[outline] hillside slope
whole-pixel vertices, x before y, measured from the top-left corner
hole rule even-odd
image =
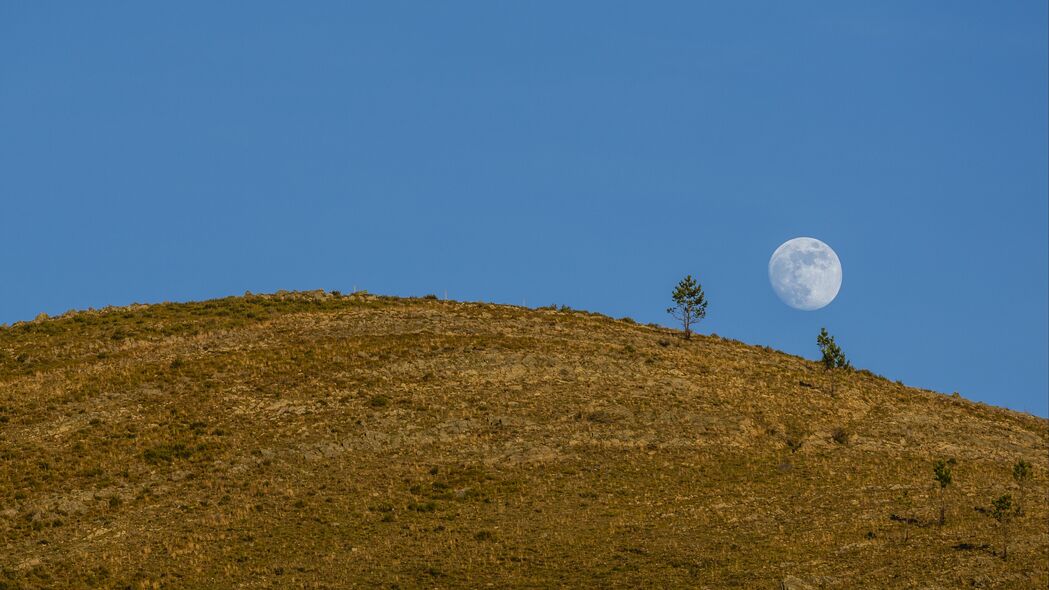
[[[509,586],[763,588],[1044,588],[1049,584],[1048,421],[895,383],[862,371],[840,376],[833,398],[817,364],[797,357],[708,335],[686,341],[672,331],[581,312],[312,292],[77,312],[0,329],[0,588],[288,588]],[[977,510],[1002,493],[1018,494],[1010,470],[1018,457],[1035,464],[1023,515],[1012,523],[1008,561],[997,556],[1003,538],[993,519]],[[947,524],[940,527],[931,463],[955,457],[955,483],[947,491]]]

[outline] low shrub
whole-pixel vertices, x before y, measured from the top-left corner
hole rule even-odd
[[[178,459],[188,459],[192,454],[192,450],[180,443],[163,444],[152,447],[143,452],[143,459],[152,464],[171,463]]]
[[[831,436],[832,440],[836,443],[842,445],[847,445],[851,438],[851,434],[848,430],[843,427],[837,427],[832,431]]]

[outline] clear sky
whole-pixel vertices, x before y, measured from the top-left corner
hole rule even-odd
[[[1038,414],[1049,415],[1049,155],[1047,2],[907,2],[347,2],[271,3],[3,2],[0,10],[0,323],[92,306],[205,298],[282,289],[360,289],[395,295],[447,294],[456,299],[539,305],[555,303],[666,324],[670,291],[685,273],[697,274],[710,299],[709,316],[698,329],[815,358],[818,328],[826,325],[856,365],[904,382]],[[767,260],[779,243],[796,236],[814,236],[836,249],[845,270],[840,295],[828,308],[796,312],[779,301],[767,282]]]

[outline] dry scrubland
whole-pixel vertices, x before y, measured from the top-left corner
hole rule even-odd
[[[864,371],[842,375],[834,399],[816,362],[710,335],[685,341],[672,331],[582,312],[315,292],[87,311],[0,328],[0,588],[285,588],[510,586],[760,588],[1045,588],[1048,582],[1047,420],[896,384]],[[1024,517],[1015,521],[1008,562],[997,557],[1001,538],[993,520],[976,510],[1001,493],[1014,493],[1010,465],[1021,456],[1035,465]],[[945,526],[939,527],[931,463],[942,456],[958,459]]]

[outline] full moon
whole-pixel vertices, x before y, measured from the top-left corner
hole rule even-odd
[[[770,259],[768,266],[769,280],[778,297],[789,306],[799,310],[812,311],[824,307],[834,300],[840,289],[842,280],[842,269],[838,256],[828,245],[817,239],[806,237],[798,237],[785,242],[777,248]]]

